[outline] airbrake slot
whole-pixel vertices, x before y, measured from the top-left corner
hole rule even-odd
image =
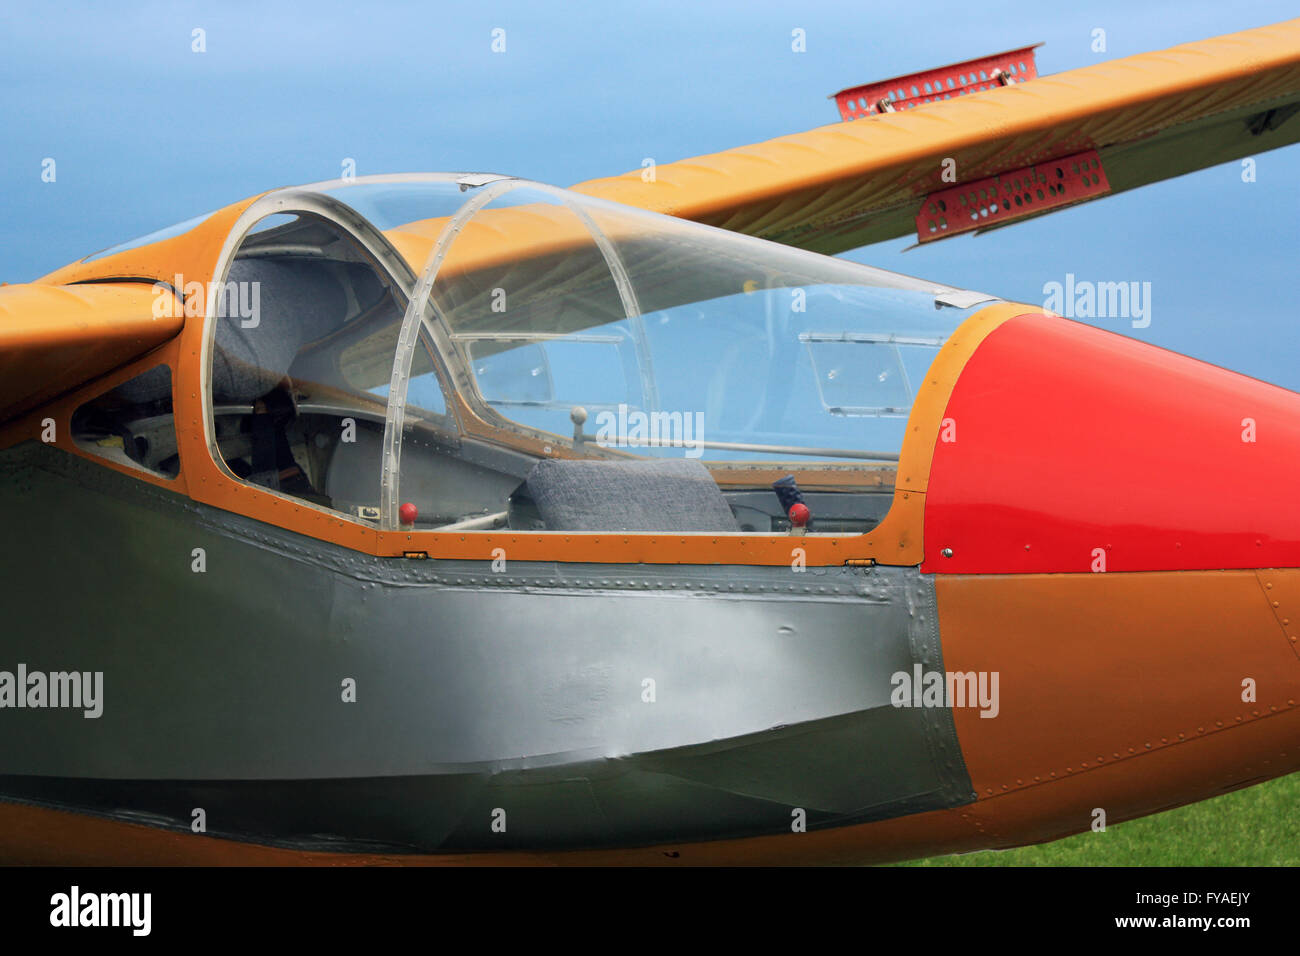
[[[1031,216],[1044,211],[1101,196],[1110,191],[1110,185],[1096,150],[1079,153],[962,184],[929,194],[924,199],[916,216],[917,237],[922,243]]]
[[[833,94],[843,120],[848,121],[882,113],[911,109],[923,104],[1026,81],[1038,77],[1034,52],[1040,43],[1029,46],[845,89]]]

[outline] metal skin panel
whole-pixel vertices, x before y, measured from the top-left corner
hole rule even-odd
[[[1256,572],[1256,576],[1265,595],[1266,599],[1294,652],[1300,658],[1300,569],[1263,569]]]
[[[1060,318],[1026,315],[1004,323],[984,340],[962,370],[947,405],[950,441],[942,435],[935,445],[926,498],[924,571],[959,573],[1094,572],[1300,567],[1300,510],[1295,507],[1295,465],[1300,459],[1300,395],[1142,342]],[[1210,489],[1217,475],[1230,476],[1237,493],[1215,493]]]
[[[1108,824],[1218,795],[1255,780],[1300,769],[1300,748],[1295,747],[1300,711],[1293,708],[1268,720],[1244,720],[1228,733],[1207,734],[1144,752],[1139,759],[1105,761],[1087,770],[1056,777],[1051,783],[1012,788],[958,808],[931,811],[862,824],[750,838],[612,849],[439,854],[311,851],[245,843],[21,804],[0,802],[0,859],[51,865],[440,865],[547,864],[671,866],[782,864],[869,864],[1041,842],[1090,829],[1097,806],[1106,810]]]
[[[914,569],[617,566],[511,562],[495,574],[490,563],[385,559],[349,551],[198,504],[37,443],[4,452],[0,496],[11,539],[64,542],[59,561],[35,561],[23,548],[4,549],[0,572],[11,621],[0,638],[0,669],[103,671],[103,714],[93,720],[69,709],[0,709],[0,789],[7,797],[188,829],[192,807],[206,807],[209,832],[295,846],[383,845],[408,850],[604,846],[788,832],[797,807],[815,829],[957,805],[972,799],[948,709],[891,707],[891,674],[920,666],[942,671],[932,581]],[[511,821],[504,835],[489,828],[496,807]],[[346,677],[356,681],[356,702],[341,700]],[[195,548],[204,549],[206,571],[192,571]],[[646,678],[655,680],[655,702],[643,702]]]
[[[995,720],[959,708],[955,720],[978,803],[966,810],[988,833],[991,846],[1040,842],[1090,828],[1094,808],[1104,809],[1108,824],[1203,799],[1300,769],[1300,666],[1268,596],[1295,583],[1296,572],[1231,570],[1051,575],[939,575],[936,585],[946,664],[952,670],[998,671],[1001,709]]]

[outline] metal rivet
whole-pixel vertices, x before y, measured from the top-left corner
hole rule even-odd
[[[950,548],[944,548],[941,553],[943,557],[947,558],[951,558],[953,555],[953,550]]]

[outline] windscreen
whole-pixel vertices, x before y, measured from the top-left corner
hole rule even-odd
[[[938,348],[969,312],[935,300],[947,287],[569,193],[522,185],[481,206],[451,240],[432,286],[430,320],[444,323],[483,409],[513,424],[589,446],[642,456],[702,457],[706,460],[762,460],[815,457],[830,460],[896,460],[914,397]]]

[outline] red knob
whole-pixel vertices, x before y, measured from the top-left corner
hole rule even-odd
[[[803,503],[797,502],[790,507],[788,512],[788,516],[791,522],[794,527],[805,527],[808,523],[811,517],[810,509]]]
[[[416,521],[419,514],[418,509],[412,502],[405,502],[399,508],[399,519],[403,525],[413,525]]]

